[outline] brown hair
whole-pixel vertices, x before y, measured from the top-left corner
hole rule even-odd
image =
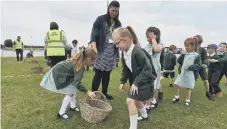
[[[184,41],[184,45],[185,44],[189,43],[192,47],[194,52],[197,52],[198,50],[198,43],[197,38],[188,38]]]
[[[222,42],[218,45],[220,46],[221,45],[225,45],[227,50],[227,43],[223,42]]]
[[[174,45],[170,45],[169,50],[172,51],[177,49],[178,48]]]
[[[198,45],[201,45],[203,41],[203,40],[202,36],[197,34],[197,35],[193,37],[197,39]]]
[[[77,73],[83,66],[83,60],[89,57],[93,60],[95,60],[97,56],[97,54],[93,48],[88,48],[84,49],[80,50],[81,51],[77,54],[74,54],[71,58],[67,60],[69,63],[76,65],[75,70],[76,68]]]
[[[127,26],[126,29],[128,29],[132,36],[133,40],[133,44],[139,45],[137,44],[139,44],[138,39],[134,31],[131,26]]]
[[[161,38],[161,34],[160,30],[156,27],[149,27],[146,31],[146,36],[148,36],[148,33],[153,32],[156,36],[156,41],[159,45],[161,39],[159,38]]]

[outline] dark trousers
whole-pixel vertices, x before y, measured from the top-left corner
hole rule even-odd
[[[219,78],[218,82],[219,80],[219,84],[225,74],[226,78],[227,78],[227,73],[221,72]]]
[[[53,66],[54,66],[58,63],[67,59],[67,57],[65,56],[50,56],[48,57],[51,63],[50,64],[51,69]]]
[[[20,61],[23,61],[23,50],[21,49],[16,49],[16,57],[18,62],[19,60],[19,54],[20,56]]]
[[[219,83],[220,71],[208,71],[208,77],[209,87],[209,91],[215,93],[215,94],[219,92],[221,92],[221,88],[219,87]]]
[[[95,73],[95,74],[93,78],[92,85],[92,91],[98,91],[100,83],[101,83],[101,79],[102,81],[102,93],[105,95],[107,95],[108,87],[110,79],[110,75],[111,71],[102,71],[98,69],[95,69],[94,67]]]

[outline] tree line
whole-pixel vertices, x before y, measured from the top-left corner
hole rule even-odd
[[[4,45],[1,44],[1,49],[7,47],[12,48],[13,47],[13,43],[12,39],[7,39],[4,41]],[[44,46],[34,45],[36,46],[32,45],[24,45],[24,48],[44,48]]]

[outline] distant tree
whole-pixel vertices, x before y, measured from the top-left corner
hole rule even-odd
[[[5,47],[13,47],[13,41],[10,39],[6,39],[4,42]]]

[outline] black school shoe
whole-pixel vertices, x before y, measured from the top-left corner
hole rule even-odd
[[[163,101],[163,92],[159,92],[158,95],[158,100],[156,101],[161,102]]]
[[[103,94],[105,95],[107,100],[113,100],[113,97],[107,94]]]
[[[205,94],[208,99],[214,101],[214,97],[211,92],[207,91],[206,94]]]
[[[170,84],[169,87],[173,88],[174,87],[173,84]]]
[[[179,101],[179,97],[178,99],[174,97],[174,99],[172,99],[172,103],[178,103]]]
[[[137,118],[138,122],[144,121],[148,120],[148,116],[145,118],[141,116]]]
[[[71,118],[65,113],[61,115],[58,113],[57,115],[58,119],[68,119]],[[67,115],[68,117],[69,118],[62,117],[65,115]]]
[[[80,112],[80,109],[76,107],[74,108],[72,108],[70,106],[70,111]]]
[[[186,102],[185,100],[185,104],[188,108],[190,106],[191,102]]]

